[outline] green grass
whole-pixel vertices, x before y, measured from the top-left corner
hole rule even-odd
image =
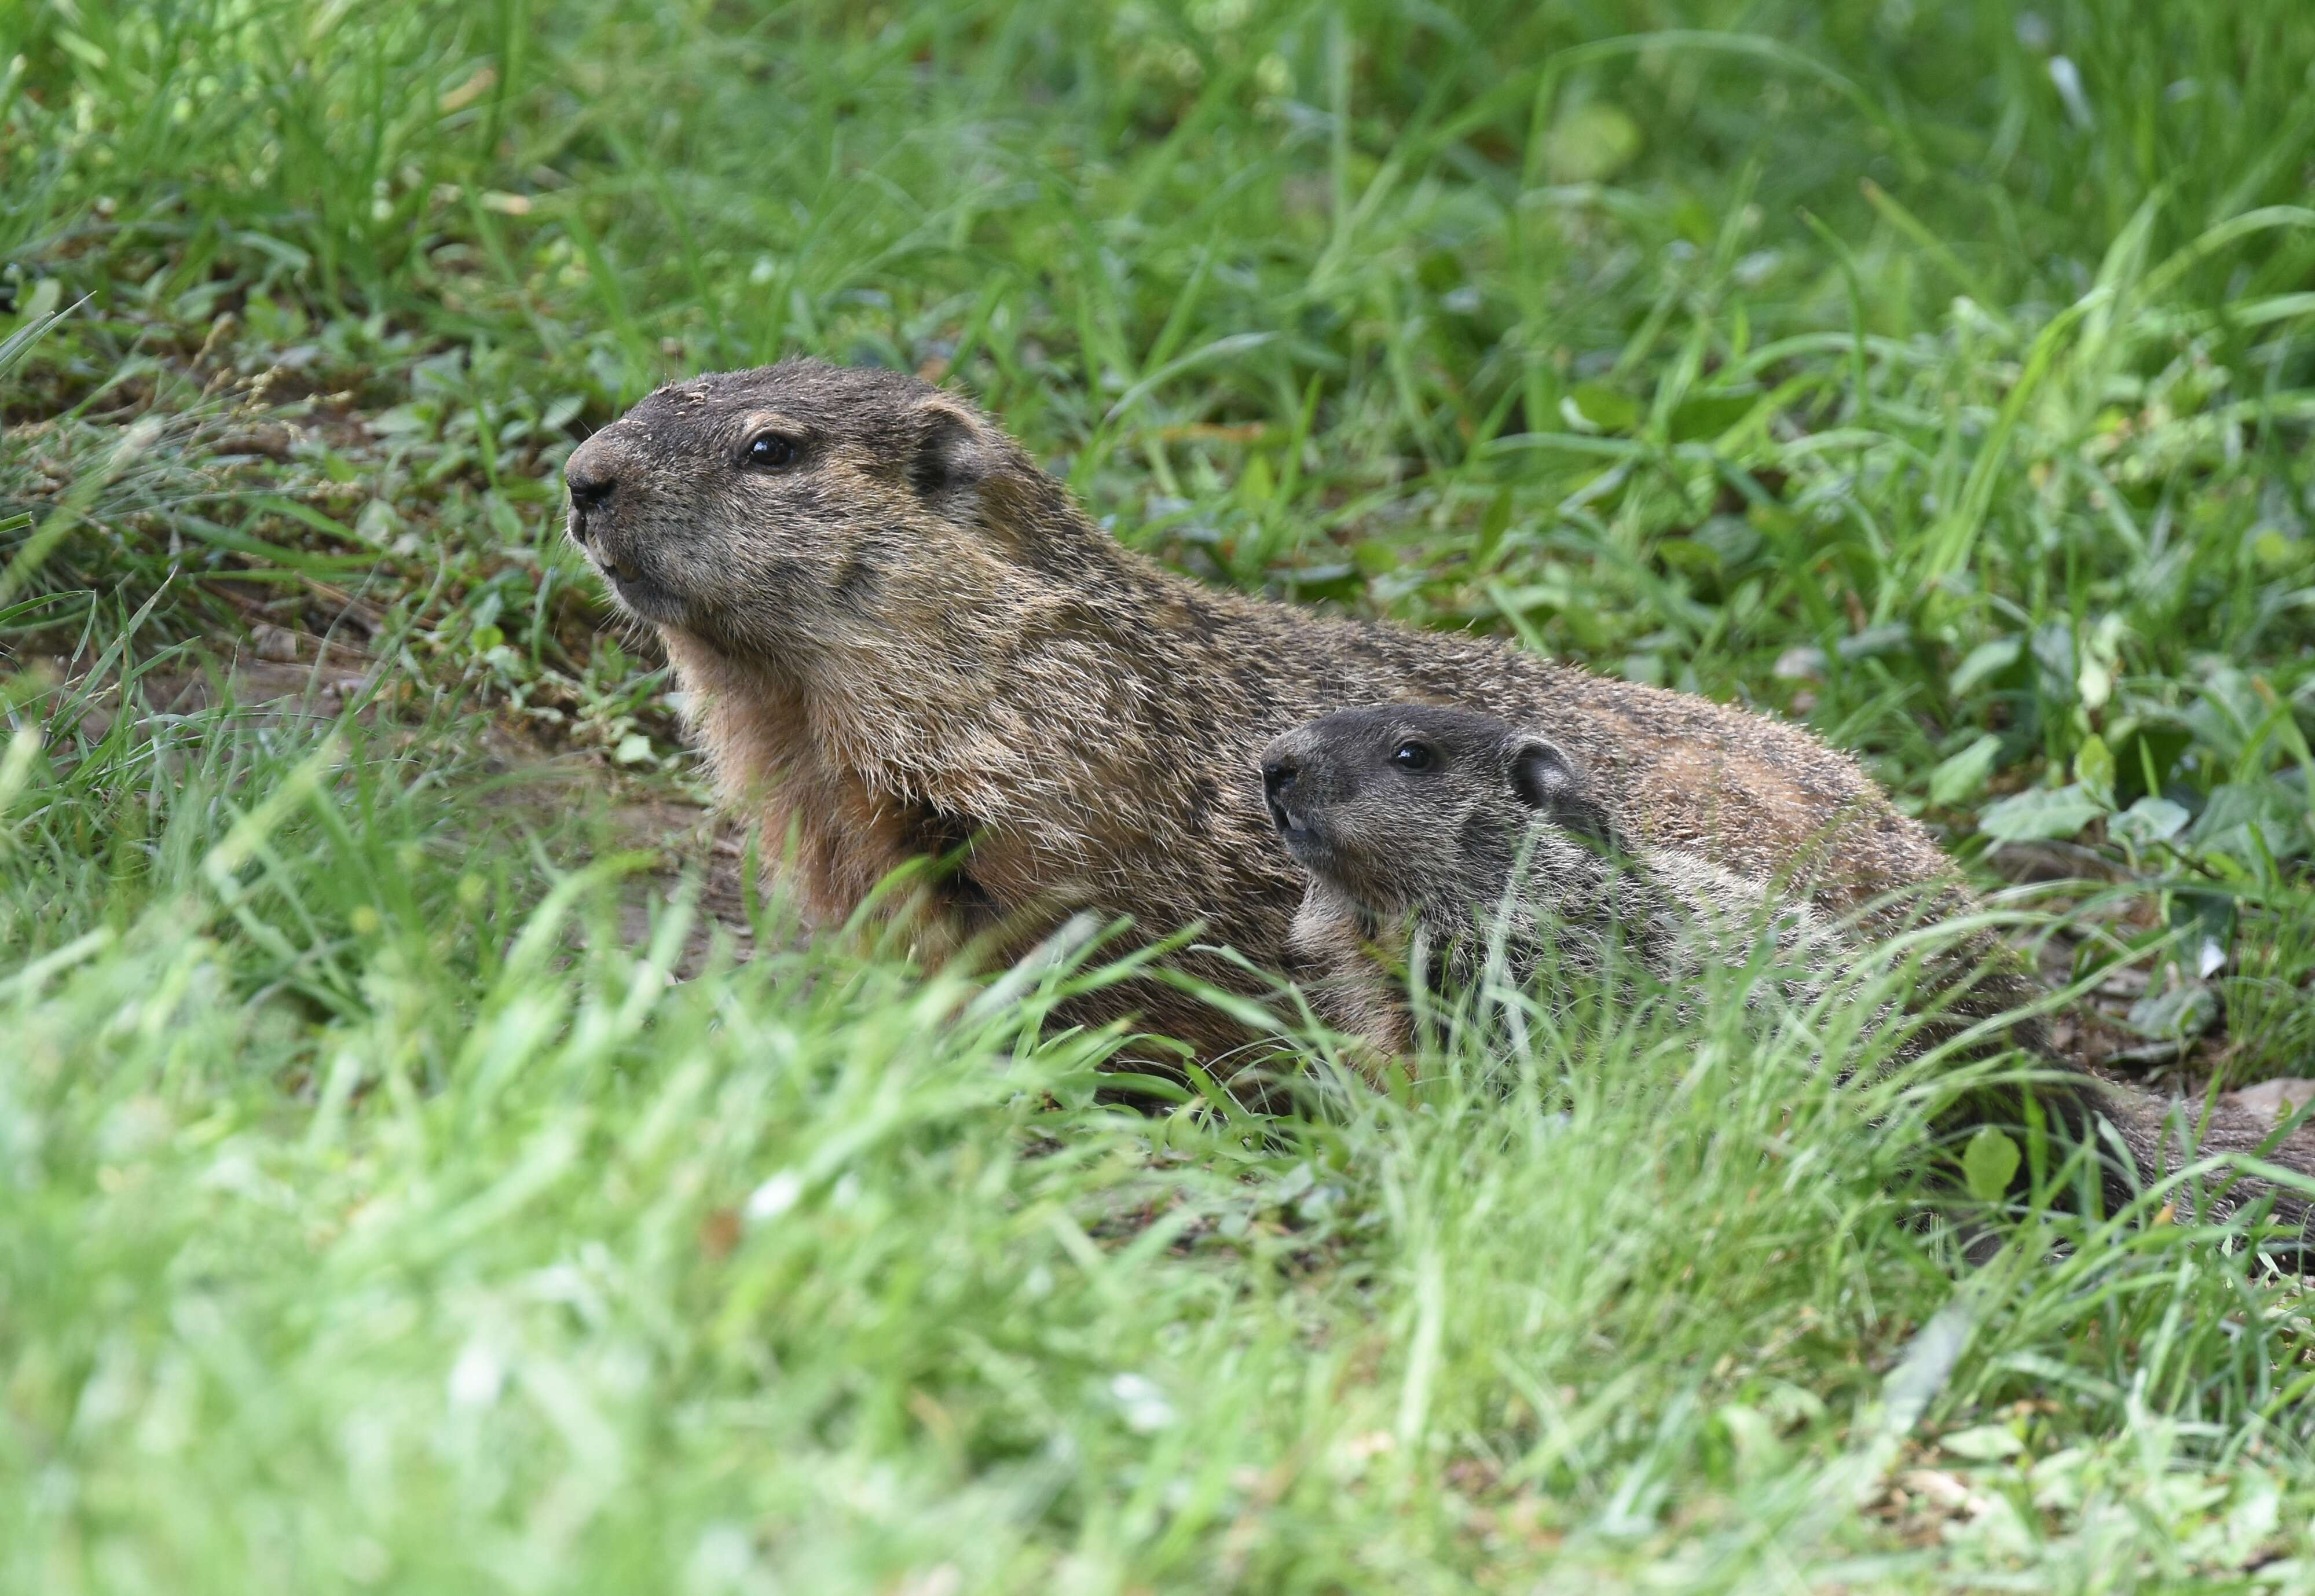
[[[1731,976],[1702,1020],[1538,1027],[1506,1065],[1467,1035],[1401,1094],[1353,1086],[1317,1040],[1281,1113],[1112,1101],[1099,1068],[1120,1040],[1040,1027],[1060,992],[1116,972],[1083,949],[989,989],[916,970],[867,929],[802,944],[775,892],[741,937],[645,856],[618,806],[697,794],[648,644],[616,630],[558,531],[561,455],[661,377],[801,351],[919,368],[980,398],[1128,540],[1207,579],[1442,627],[1480,627],[1610,671],[1762,705],[1850,747],[1987,882],[2024,853],[2100,881],[2044,899],[2047,968],[2092,982],[2133,969],[2222,1016],[2187,1055],[2193,1078],[2315,1074],[2315,15],[2303,5],[1641,4],[953,5],[30,0],[0,12],[0,1590],[1194,1591],[2300,1589],[2315,1567],[2315,1433],[2304,1299],[2221,1230],[2071,1212],[2064,1166],[1999,1210],[1929,1198],[1950,1073],[1880,1071],[1842,1009],[1751,1016]],[[225,663],[294,651],[306,700],[284,705]],[[2000,1245],[1972,1269],[1958,1219]]]

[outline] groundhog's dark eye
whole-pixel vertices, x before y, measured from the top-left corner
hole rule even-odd
[[[1427,771],[1432,768],[1437,761],[1434,750],[1427,745],[1419,741],[1408,740],[1398,745],[1392,754],[1392,762],[1407,770],[1416,772]]]
[[[783,468],[794,463],[798,452],[794,440],[780,433],[768,431],[756,435],[747,445],[746,460],[751,466],[769,471]]]

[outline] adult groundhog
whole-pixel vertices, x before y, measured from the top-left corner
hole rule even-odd
[[[625,607],[659,630],[727,802],[760,818],[772,846],[793,838],[795,884],[821,919],[847,918],[895,867],[927,856],[965,855],[922,921],[935,944],[1034,926],[1081,907],[1131,918],[1140,935],[1157,937],[1193,921],[1264,970],[1285,968],[1303,881],[1271,836],[1256,757],[1281,732],[1347,705],[1413,701],[1486,710],[1539,732],[1582,768],[1607,825],[1638,847],[1678,853],[1840,917],[1898,889],[1949,911],[1970,899],[1928,833],[1894,810],[1852,761],[1798,729],[1699,697],[1597,677],[1485,639],[1339,618],[1197,584],[1128,551],[1095,526],[1003,430],[964,401],[903,375],[795,361],[663,386],[575,450],[567,465],[571,532]],[[1154,980],[1103,994],[1085,1018],[1137,1006],[1149,1025],[1216,1059],[1245,1040],[1245,1029],[1196,997]],[[1196,968],[1219,981],[1250,987],[1237,964],[1216,958]]]
[[[571,532],[625,607],[659,629],[727,802],[762,818],[770,847],[793,834],[796,885],[818,917],[841,919],[897,864],[927,855],[966,854],[929,913],[928,929],[959,944],[999,924],[1034,925],[1081,907],[1124,916],[1152,938],[1193,922],[1264,969],[1281,969],[1303,883],[1269,833],[1255,757],[1281,732],[1344,705],[1411,700],[1488,710],[1539,731],[1589,771],[1601,809],[1620,833],[1645,846],[1683,850],[1749,882],[1785,879],[1831,909],[1908,885],[1965,902],[1947,862],[1922,828],[1895,811],[1853,762],[1802,731],[1699,697],[1593,676],[1485,638],[1346,619],[1199,585],[1122,547],[1000,429],[965,401],[903,375],[794,361],[666,386],[581,446],[567,462]],[[1213,1056],[1245,1040],[1242,1029],[1197,998],[1152,981],[1123,994],[1151,1027]],[[1198,968],[1246,989],[1244,974],[1218,959]]]
[[[1476,711],[1407,704],[1338,712],[1282,734],[1261,756],[1265,802],[1284,848],[1310,879],[1288,937],[1293,965],[1322,1018],[1392,1057],[1414,1046],[1406,983],[1418,978],[1438,993],[1468,990],[1492,961],[1500,980],[1518,989],[1592,977],[1620,965],[1670,987],[1690,985],[1707,964],[1746,964],[1772,953],[1781,990],[1798,997],[1811,960],[1830,966],[1834,937],[1807,906],[1778,902],[1758,885],[1681,850],[1649,847],[1620,834],[1582,770],[1548,739]]]
[[[1370,1068],[1413,1047],[1409,982],[1420,978],[1443,997],[1464,995],[1490,965],[1514,989],[1596,975],[1623,957],[1677,991],[1713,963],[1752,965],[1787,999],[1810,1000],[1832,989],[1843,967],[1865,953],[1855,934],[1871,924],[1840,926],[1684,850],[1648,847],[1620,834],[1582,768],[1548,738],[1489,714],[1428,705],[1396,705],[1340,711],[1283,733],[1260,757],[1265,802],[1282,845],[1309,878],[1289,941],[1319,1016],[1371,1046]],[[2142,1093],[2077,1071],[2075,1084],[2045,1089],[2039,1100],[2072,1135],[2097,1137],[2099,1122],[2110,1124],[2130,1152],[2128,1163],[2104,1157],[2107,1198],[2125,1201],[2136,1183],[2178,1165],[2187,1141],[2211,1151],[2265,1150],[2273,1127],[2228,1106],[2198,1126],[2198,1104],[2170,1121],[2172,1108]],[[1956,1010],[1903,1038],[1898,1056],[1911,1056],[1986,1011],[1988,994],[1955,991],[1977,969],[1984,943],[1967,939],[1922,971],[1919,998]],[[2286,1221],[2304,1228],[2311,1212],[2301,1196],[2249,1182],[2216,1207],[2272,1193]],[[2303,1133],[2268,1155],[2288,1168],[2315,1169]],[[2015,1037],[2053,1060],[2038,1024],[2027,1022]],[[1995,971],[1991,999],[2017,998],[2018,982]]]
[[[1129,917],[1147,937],[1193,922],[1265,970],[1284,967],[1304,882],[1271,837],[1256,758],[1282,730],[1358,703],[1437,703],[1499,714],[1545,737],[1581,769],[1612,833],[1841,917],[1894,890],[1948,912],[1971,902],[1945,855],[1847,758],[1800,730],[1696,696],[1598,678],[1486,639],[1342,619],[1197,585],[1120,547],[973,404],[900,374],[790,362],[665,386],[571,454],[570,532],[625,607],[661,632],[727,802],[762,819],[772,847],[794,838],[796,886],[820,919],[847,917],[892,868],[923,856],[966,856],[920,923],[936,944],[1045,922],[1083,907]],[[1246,1038],[1241,1025],[1171,984],[1141,983],[1101,997],[1214,1060]],[[1241,968],[1215,957],[1201,973],[1248,990]]]

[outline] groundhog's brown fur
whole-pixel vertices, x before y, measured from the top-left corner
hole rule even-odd
[[[1544,732],[1589,771],[1605,813],[1641,845],[1689,851],[1750,882],[1796,879],[1826,907],[1846,909],[1894,887],[1921,886],[1961,900],[1947,860],[1920,826],[1894,811],[1852,760],[1797,729],[1703,698],[1601,678],[1482,638],[1345,619],[1197,584],[1125,549],[1091,521],[1003,430],[963,400],[896,373],[795,361],[668,386],[582,445],[569,460],[572,532],[628,609],[657,627],[692,699],[694,720],[728,800],[760,815],[774,843],[794,829],[799,886],[820,917],[844,918],[885,873],[909,858],[972,845],[936,916],[960,939],[1003,919],[1086,907],[1128,916],[1150,936],[1202,921],[1208,937],[1278,970],[1303,883],[1271,838],[1255,769],[1259,750],[1287,728],[1347,705],[1407,700],[1486,709]],[[1198,999],[1149,984],[1132,994],[1150,1025],[1212,1053],[1243,1040],[1240,1029]]]
[[[1418,971],[1443,991],[1468,988],[1493,957],[1508,984],[1524,989],[1543,967],[1560,979],[1598,972],[1618,951],[1674,988],[1692,980],[1706,962],[1751,962],[1772,939],[1778,989],[1787,998],[1815,996],[1862,950],[1852,934],[1802,906],[1785,908],[1759,886],[1682,850],[1649,847],[1618,834],[1582,770],[1547,739],[1492,715],[1404,704],[1340,711],[1285,732],[1261,757],[1265,799],[1283,847],[1310,878],[1290,937],[1319,1015],[1388,1058],[1413,1045],[1406,981]],[[2271,1127],[2227,1106],[2186,1137],[2197,1113],[2084,1074],[2076,1087],[2045,1090],[2042,1104],[2078,1136],[2110,1123],[2132,1155],[2129,1170],[2109,1166],[2108,1196],[2124,1199],[2133,1183],[2178,1166],[2189,1140],[2204,1151],[2262,1152],[2286,1167],[2315,1171],[2315,1148],[2303,1132],[2270,1149]],[[1991,948],[1974,937],[1922,971],[1921,1000],[1938,1003]],[[1992,1002],[2027,996],[2015,978],[1997,971],[1989,993],[1969,993],[1959,1006],[1964,1022]],[[2311,1210],[2295,1193],[2275,1193],[2278,1213],[2305,1228]],[[2051,1056],[2040,1026],[2027,1022],[2015,1038]],[[1951,1031],[1934,1024],[1899,1049],[1902,1057]],[[2253,1181],[2220,1204],[2222,1210],[2270,1189]]]

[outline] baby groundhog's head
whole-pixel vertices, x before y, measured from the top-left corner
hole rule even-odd
[[[1464,916],[1499,903],[1514,868],[1571,872],[1596,882],[1615,843],[1607,812],[1583,776],[1557,744],[1497,718],[1456,708],[1408,705],[1344,711],[1310,722],[1280,737],[1263,752],[1261,765],[1266,806],[1288,851],[1312,877],[1371,914],[1389,917],[1414,909]]]
[[[1000,485],[1028,509],[1007,524],[1035,521],[1044,494],[1058,492],[1017,447],[968,403],[905,374],[796,360],[749,370],[708,375],[660,388],[578,448],[566,464],[570,537],[603,574],[620,604],[642,618],[724,649],[777,658],[855,633],[870,639],[920,607],[944,546],[980,524],[985,494]]]

